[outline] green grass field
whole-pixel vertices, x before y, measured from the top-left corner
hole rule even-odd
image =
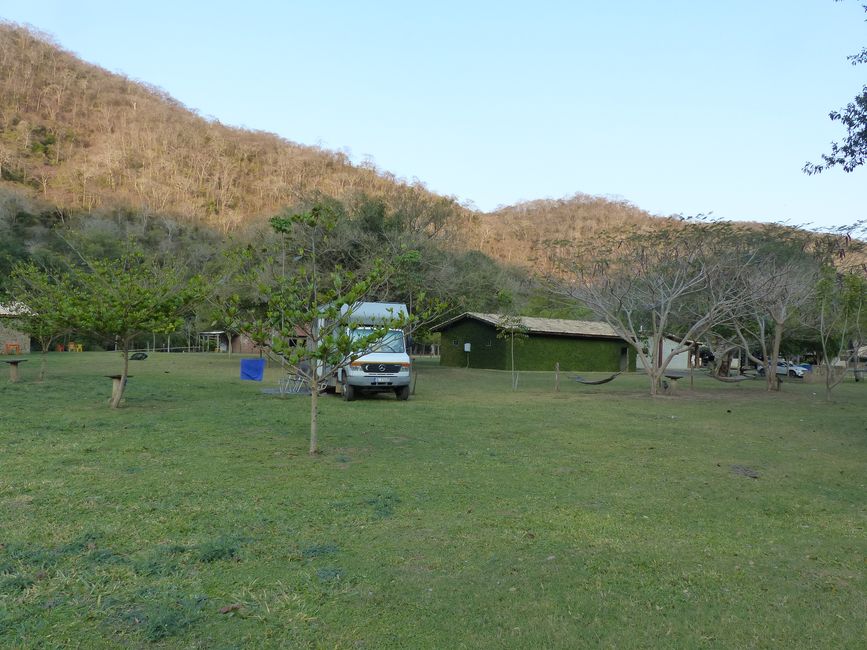
[[[581,647],[864,648],[867,631],[867,383],[844,383],[826,404],[821,385],[786,383],[781,393],[768,395],[760,381],[726,385],[701,377],[692,389],[682,380],[674,395],[651,399],[644,376],[625,376],[603,386],[581,386],[564,378],[557,394],[550,373],[522,373],[518,392],[510,391],[510,373],[448,369],[421,362],[416,396],[406,403],[384,396],[347,403],[333,397],[322,400],[319,457],[307,456],[309,397],[265,395],[260,389],[276,385],[278,371],[269,369],[265,384],[238,381],[238,356],[162,354],[134,364],[123,409],[107,409],[111,382],[103,376],[119,370],[118,354],[51,354],[45,383],[36,383],[36,357],[22,368],[22,383],[10,384],[0,375],[0,648],[108,647],[225,648],[577,648]]]

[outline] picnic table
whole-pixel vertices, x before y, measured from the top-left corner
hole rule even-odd
[[[10,383],[15,383],[19,380],[18,367],[19,364],[27,361],[27,359],[2,359],[3,362],[9,364],[10,374]]]
[[[676,386],[676,382],[681,379],[689,376],[688,371],[668,370],[664,374],[665,379],[671,380],[671,385],[667,382],[663,381],[663,390],[667,392],[672,391],[673,392]]]

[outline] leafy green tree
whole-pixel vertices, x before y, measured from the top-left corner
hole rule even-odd
[[[243,330],[263,337],[267,346],[286,361],[294,373],[303,379],[311,394],[309,451],[312,456],[318,452],[319,398],[329,380],[354,359],[366,352],[391,329],[402,327],[407,323],[398,315],[384,320],[362,336],[354,334],[359,324],[352,322],[353,308],[376,293],[389,276],[389,268],[380,260],[374,260],[366,272],[360,273],[345,270],[339,266],[323,271],[322,250],[329,250],[329,236],[335,227],[334,215],[326,206],[316,205],[308,212],[282,215],[271,219],[271,227],[287,239],[287,247],[293,254],[291,267],[284,266],[281,255],[270,255],[259,270],[258,294],[261,298],[259,309],[248,309],[246,323],[239,323]]]
[[[135,337],[147,333],[170,333],[181,328],[185,318],[205,297],[205,285],[199,276],[188,277],[187,273],[175,263],[146,255],[129,243],[125,251],[116,259],[89,259],[82,256],[80,265],[72,271],[71,281],[74,285],[73,298],[70,305],[70,323],[76,331],[113,343],[122,356],[123,363],[118,390],[113,392],[110,406],[115,409],[120,405],[128,375],[129,353]]]
[[[512,391],[518,390],[518,375],[515,364],[515,345],[523,343],[528,337],[528,329],[524,324],[523,320],[520,316],[514,315],[505,315],[501,317],[497,327],[497,338],[508,341],[510,349],[511,375]]]
[[[73,286],[67,274],[54,271],[41,267],[32,262],[19,262],[13,268],[9,282],[9,292],[19,307],[18,314],[14,319],[19,330],[27,333],[39,343],[41,350],[38,380],[43,381],[45,376],[46,356],[53,342],[71,330]]]

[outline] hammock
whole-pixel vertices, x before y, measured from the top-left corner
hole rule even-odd
[[[713,374],[709,375],[719,381],[725,383],[738,383],[742,381],[755,379],[755,377],[744,375],[740,375],[733,377],[724,377]]]
[[[599,385],[607,383],[611,381],[617,377],[622,372],[617,372],[609,377],[598,380],[587,380],[579,376],[574,377],[575,381],[582,384],[587,385]]]

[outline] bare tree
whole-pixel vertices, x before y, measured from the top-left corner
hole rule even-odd
[[[848,369],[848,363],[853,356],[857,361],[860,345],[860,334],[866,311],[865,304],[867,300],[867,280],[862,273],[839,273],[831,268],[825,268],[816,290],[817,301],[814,326],[818,334],[822,353],[821,363],[824,373],[826,401],[830,401],[832,390],[844,380]]]
[[[634,228],[608,234],[599,241],[573,249],[566,254],[562,248],[555,263],[561,274],[553,282],[554,291],[582,302],[613,328],[615,332],[635,350],[650,380],[650,393],[657,395],[667,368],[675,356],[689,349],[693,341],[724,317],[741,298],[732,288],[740,275],[738,267],[721,252],[720,242],[727,242],[732,230],[726,224],[667,220],[652,230]],[[663,338],[676,333],[681,341],[666,354],[661,354]]]
[[[749,360],[764,367],[768,390],[779,390],[780,384],[776,370],[784,334],[793,320],[803,313],[813,300],[819,268],[814,259],[799,250],[792,250],[759,255],[749,273],[742,274],[737,288],[744,298],[732,312],[730,323],[743,347]]]

